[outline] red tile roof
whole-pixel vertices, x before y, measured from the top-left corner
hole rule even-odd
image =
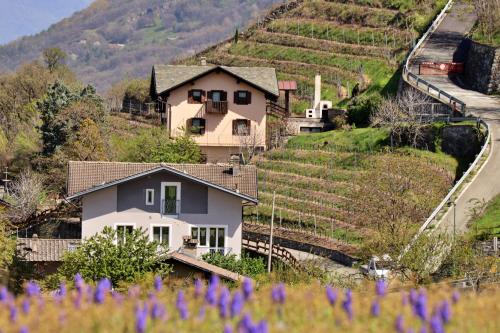
[[[297,85],[296,81],[278,81],[278,86],[279,90],[297,90]]]

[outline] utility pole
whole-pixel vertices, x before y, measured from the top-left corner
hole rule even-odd
[[[268,266],[268,273],[272,272],[271,271],[272,254],[273,242],[273,225],[274,221],[275,203],[275,191],[273,191],[273,195],[272,212],[270,228],[270,234],[269,247]]]

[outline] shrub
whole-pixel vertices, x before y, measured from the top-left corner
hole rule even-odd
[[[237,258],[235,254],[229,255],[223,255],[217,252],[212,254],[208,253],[202,256],[202,259],[208,263],[228,270],[239,274],[251,277],[255,277],[266,272],[266,268],[263,257],[251,257],[247,252],[242,252],[241,258]]]

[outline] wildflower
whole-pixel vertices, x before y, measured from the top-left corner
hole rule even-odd
[[[9,293],[6,287],[1,287],[0,290],[0,302],[4,303],[8,298],[9,294]]]
[[[430,320],[430,328],[432,333],[444,333],[444,331],[443,324],[439,315],[434,315]]]
[[[439,309],[439,313],[443,322],[446,324],[449,323],[450,320],[452,315],[451,312],[451,307],[448,301],[446,299],[441,305]]]
[[[238,328],[240,332],[251,332],[253,328],[253,323],[249,314],[247,312],[239,322],[238,324]]]
[[[345,293],[345,297],[346,297],[342,304],[343,308],[347,315],[350,320],[351,320],[353,316],[352,301],[352,293],[350,289],[347,289]]]
[[[153,320],[160,319],[164,319],[165,317],[166,312],[165,307],[164,305],[159,303],[155,301],[152,306],[151,311],[151,317]]]
[[[28,299],[26,298],[25,298],[22,303],[22,309],[24,314],[28,314],[30,309],[30,303]]]
[[[416,303],[418,295],[415,289],[411,289],[410,291],[409,298],[411,304],[414,305]]]
[[[226,324],[224,328],[223,333],[232,333],[232,329],[230,325],[228,324]]]
[[[184,291],[180,290],[178,293],[176,303],[177,311],[178,309],[180,317],[182,320],[186,320],[188,318],[189,314],[188,310],[187,305],[184,298]]]
[[[109,279],[105,278],[99,281],[96,287],[94,294],[94,302],[98,304],[102,304],[104,301],[106,293],[110,290],[111,286],[111,283]]]
[[[156,276],[154,280],[154,287],[155,291],[159,292],[160,291],[161,291],[163,284],[162,278],[160,276]]]
[[[385,296],[387,287],[387,285],[385,281],[381,279],[378,279],[376,283],[376,293],[377,295],[382,297]]]
[[[23,326],[19,331],[19,333],[29,333],[29,331],[27,327],[25,326]]]
[[[454,291],[452,295],[452,300],[453,304],[455,304],[459,301],[460,297],[460,293],[458,291]]]
[[[194,289],[195,297],[197,298],[201,296],[203,286],[203,282],[198,278],[197,278],[194,283]]]
[[[231,313],[231,317],[233,317],[238,316],[241,312],[243,308],[244,304],[244,297],[240,291],[236,291],[233,296],[231,303],[230,309]]]
[[[78,292],[81,293],[83,292],[83,288],[85,283],[80,273],[77,273],[74,278],[75,287]]]
[[[334,306],[337,300],[337,291],[332,288],[333,287],[329,286],[330,285],[326,286],[326,295],[328,300],[330,304],[330,305]]]
[[[261,320],[258,324],[254,329],[252,332],[264,333],[268,333],[268,325],[266,321],[265,320]]]
[[[29,281],[26,286],[25,288],[25,292],[28,297],[38,296],[40,293],[40,288],[37,283],[33,281]]]
[[[372,316],[377,317],[380,315],[380,305],[378,301],[379,300],[374,300],[371,307],[371,312]]]
[[[422,326],[419,333],[427,333],[427,330],[425,326]]]
[[[220,280],[218,276],[214,274],[214,275],[211,276],[209,283],[213,288],[217,289],[219,286]]]
[[[212,275],[208,286],[207,289],[205,297],[207,303],[213,306],[216,304],[217,300],[217,291],[219,284],[219,277],[216,275]]]
[[[146,303],[143,308],[137,307],[136,312],[136,332],[139,333],[144,333],[147,327],[147,323],[148,311]]]
[[[203,304],[200,308],[198,315],[198,319],[202,320],[203,318],[204,320],[206,309],[204,305]]]
[[[426,295],[422,292],[420,292],[417,297],[416,301],[414,304],[414,311],[417,316],[423,321],[427,320],[427,308],[426,303],[427,305],[427,300]]]
[[[253,292],[253,287],[252,280],[248,278],[245,278],[242,284],[243,295],[246,301],[247,300],[251,297],[251,296]]]
[[[57,295],[61,297],[65,297],[67,293],[67,291],[66,286],[64,282],[61,282],[58,290],[57,291]]]
[[[218,304],[219,308],[219,313],[222,319],[223,318],[227,318],[228,316],[228,308],[230,300],[230,293],[229,291],[225,286],[221,291]]]
[[[396,332],[400,333],[404,333],[404,319],[402,314],[399,314],[396,319],[395,324],[395,328]]]
[[[285,287],[283,283],[280,283],[272,289],[272,294],[271,294],[273,302],[281,304],[284,304],[286,298],[286,294]]]
[[[9,308],[9,320],[13,323],[15,323],[17,320],[17,309],[14,304],[13,306],[12,303]]]

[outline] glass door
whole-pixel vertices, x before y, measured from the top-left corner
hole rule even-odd
[[[163,207],[164,215],[177,215],[179,214],[178,203],[179,197],[178,199],[177,188],[179,188],[175,185],[165,185],[164,190],[164,200]]]

